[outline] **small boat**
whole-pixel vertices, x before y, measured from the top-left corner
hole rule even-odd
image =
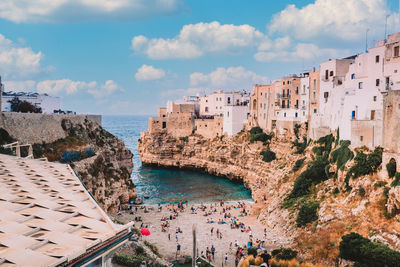
[[[148,195],[144,195],[145,200],[146,199],[149,199],[151,197]]]

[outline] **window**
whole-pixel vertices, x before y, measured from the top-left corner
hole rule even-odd
[[[264,102],[264,111],[266,108],[266,104]]]
[[[360,140],[362,143],[363,139],[363,136],[360,136]]]
[[[373,96],[373,101],[376,102],[377,100],[377,96]]]
[[[229,117],[229,110],[227,113],[227,117]]]
[[[166,127],[166,122],[162,122],[162,128],[165,129]]]
[[[375,58],[375,62],[378,63],[379,63],[380,59],[379,55],[378,54]]]
[[[353,74],[355,73],[351,74],[351,78],[352,80],[355,79],[355,74]]]
[[[205,107],[205,112],[208,112],[209,111],[208,107]]]
[[[290,97],[290,89],[287,89],[287,97]]]
[[[313,83],[313,87],[315,91],[316,89],[316,79],[314,79]]]
[[[359,82],[358,88],[361,89],[363,88],[363,82]]]
[[[266,114],[264,112],[264,120],[266,118]]]
[[[299,100],[296,100],[296,108],[300,107],[299,106]]]
[[[371,120],[375,120],[375,110],[371,110]]]
[[[325,80],[328,80],[329,76],[329,70],[326,70],[325,73]]]
[[[394,57],[399,57],[400,53],[399,46],[395,46],[394,49]]]
[[[376,86],[379,86],[380,84],[380,79],[376,79]]]
[[[283,100],[282,103],[282,108],[285,108],[285,100]]]
[[[331,77],[334,76],[334,72],[332,71],[330,71],[330,75]]]
[[[313,100],[316,101],[316,92],[313,92]]]
[[[260,109],[262,109],[262,103],[260,103]]]
[[[231,98],[229,96],[227,99],[227,103],[230,104],[231,102]]]
[[[284,117],[286,117],[286,111],[284,114]]]
[[[285,81],[283,81],[283,85],[285,85]]]
[[[299,89],[300,88],[296,87],[296,94],[299,94]]]
[[[351,116],[352,120],[356,120],[355,119],[356,114],[354,110],[353,109]]]
[[[329,96],[329,92],[324,92],[324,98],[328,98]]]
[[[314,113],[317,113],[317,109],[314,109]]]
[[[296,119],[298,117],[298,113],[296,111],[295,115]]]

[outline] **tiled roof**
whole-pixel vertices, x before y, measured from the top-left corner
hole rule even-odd
[[[128,227],[115,225],[108,217],[87,191],[69,165],[38,160],[17,158],[12,156],[0,155],[0,266],[54,266],[73,259],[85,253],[92,247],[107,240]]]

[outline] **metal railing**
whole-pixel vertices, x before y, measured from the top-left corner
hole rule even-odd
[[[21,147],[28,147],[28,155],[24,158],[34,158],[33,155],[33,149],[31,144],[22,144],[22,145],[17,141],[18,142],[9,143],[11,144],[6,144],[2,146],[4,148],[8,148],[12,150],[15,149],[15,154],[17,157],[21,157]]]

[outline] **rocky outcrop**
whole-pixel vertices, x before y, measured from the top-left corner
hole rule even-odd
[[[391,181],[380,167],[378,172],[348,180],[349,190],[346,186],[346,176],[350,168],[355,164],[353,160],[348,161],[343,170],[339,170],[335,162],[330,159],[327,171],[331,173],[330,178],[313,187],[310,194],[297,200],[296,204],[285,208],[285,200],[293,186],[294,182],[316,156],[314,150],[316,143],[308,146],[304,154],[296,154],[291,142],[296,138],[290,134],[278,135],[272,139],[269,149],[276,153],[277,159],[269,163],[263,161],[260,153],[268,147],[260,142],[249,143],[249,132],[244,132],[232,137],[221,137],[210,139],[195,135],[184,138],[175,138],[163,133],[153,135],[143,132],[138,144],[139,154],[143,163],[151,165],[198,170],[229,179],[242,181],[244,185],[252,191],[252,196],[256,203],[251,206],[252,213],[258,216],[259,221],[270,229],[271,233],[268,241],[277,247],[284,246],[290,246],[300,251],[302,259],[331,266],[337,263],[339,259],[339,244],[343,235],[352,232],[357,232],[364,236],[384,243],[395,249],[400,249],[400,226],[399,222],[400,198],[400,187],[390,188]],[[300,206],[307,201],[319,201],[318,220],[303,227],[296,227],[296,219]],[[293,168],[296,161],[304,158],[304,165],[294,172]],[[339,148],[333,143],[333,150]]]
[[[90,116],[72,115],[64,116],[34,114],[19,114],[15,115],[7,115],[7,124],[3,125],[12,138],[22,143],[29,141],[33,144],[33,151],[35,158],[45,157],[50,161],[60,161],[64,163],[69,163],[79,177],[90,192],[100,204],[104,210],[111,214],[117,212],[120,205],[136,198],[136,192],[135,187],[130,178],[133,168],[132,154],[122,141],[102,128],[100,124],[101,119],[97,117],[91,118]],[[20,133],[24,131],[26,126],[28,129],[25,134]],[[44,130],[39,130],[41,123]],[[22,124],[15,124],[16,120]],[[22,157],[26,155],[22,150]],[[29,136],[34,133],[33,137]]]
[[[77,136],[87,141],[87,145],[94,148],[95,152],[95,156],[78,161],[71,164],[72,167],[95,198],[106,211],[111,214],[116,213],[120,205],[136,198],[136,190],[130,178],[133,169],[132,152],[124,145],[123,141],[119,139],[105,130],[99,125],[87,120],[82,124],[74,124],[69,120],[62,120],[62,128],[68,133],[68,136]]]

